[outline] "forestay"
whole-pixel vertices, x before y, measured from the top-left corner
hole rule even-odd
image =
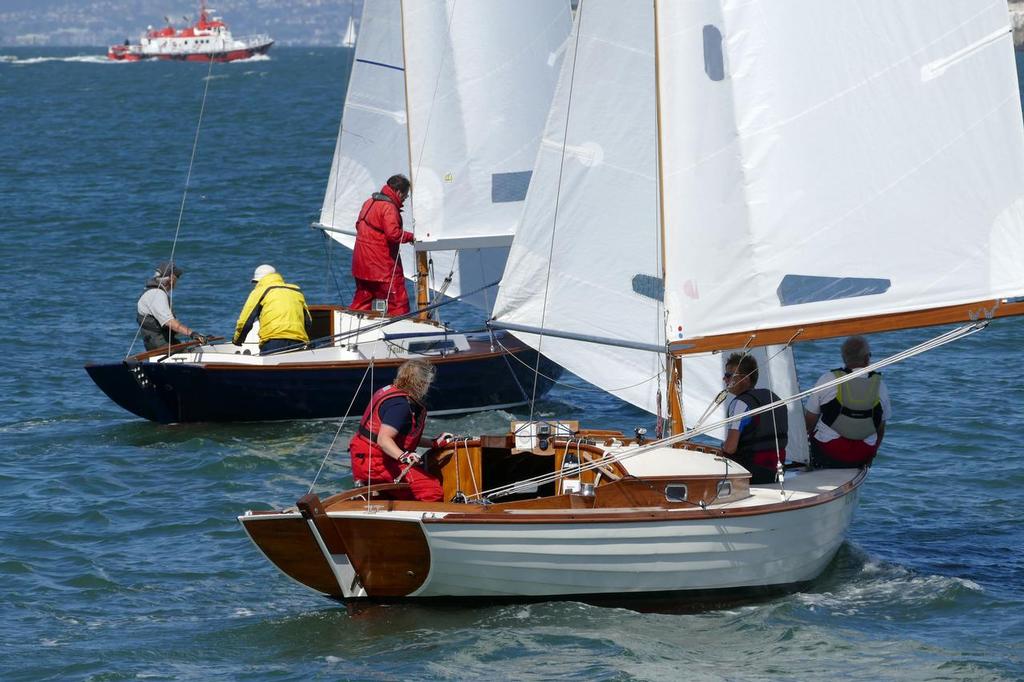
[[[346,106],[321,223],[352,231],[362,202],[392,173],[405,172],[413,182],[413,200],[407,212],[407,230],[414,226],[418,249],[430,250],[437,287],[448,273],[458,250],[458,264],[446,293],[454,295],[500,279],[509,243],[519,218],[570,25],[569,2],[542,0],[495,0],[485,3],[442,1],[398,3],[377,1],[364,6],[364,23],[356,53],[352,84]],[[381,104],[368,119],[349,112],[366,110],[367,87]],[[364,49],[368,31],[386,26],[387,34]],[[390,72],[377,84],[382,67],[374,49],[387,53]],[[412,248],[403,248],[406,275],[412,275]],[[350,247],[352,236],[331,234]],[[393,116],[393,103],[401,106],[403,116]],[[490,310],[486,298],[475,302]],[[401,65],[408,65],[403,79]],[[398,73],[398,86],[391,80]]]
[[[494,325],[517,329],[516,335],[580,377],[649,412],[667,412],[665,377],[666,343],[661,229],[659,224],[657,136],[653,9],[650,3],[638,4],[625,13],[619,1],[586,0],[579,11],[548,120],[523,216],[512,247],[495,306]],[[689,424],[699,417],[722,388],[723,355],[686,358],[683,370],[683,412]],[[790,351],[783,352],[768,369],[764,353],[759,351],[762,386],[771,378],[775,392],[791,394],[796,387]],[[802,417],[795,409],[792,433],[802,430]]]
[[[671,340],[903,312],[1024,294],[1024,136],[1006,3],[978,0],[946,3],[939,12],[926,0],[843,2],[812,0],[658,2],[660,88],[664,157],[666,248],[671,277],[679,277],[667,294]]]

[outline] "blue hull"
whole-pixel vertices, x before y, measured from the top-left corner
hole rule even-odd
[[[116,404],[143,418],[162,423],[211,421],[215,422],[329,418],[362,414],[371,394],[370,377],[366,375],[367,361],[258,367],[223,364],[173,364],[130,360],[111,364],[91,364],[84,367],[92,379]],[[532,369],[537,359],[536,351],[520,346],[508,352],[471,352],[427,359],[437,367],[437,376],[426,401],[432,414],[457,414],[525,404],[530,401],[534,383]],[[536,391],[538,398],[546,394],[563,369],[541,355]],[[377,361],[373,370],[374,388],[389,384],[402,360]],[[355,394],[365,374],[367,379]]]

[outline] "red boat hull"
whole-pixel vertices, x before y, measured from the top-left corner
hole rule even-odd
[[[227,62],[250,58],[254,56],[267,53],[273,42],[254,48],[215,53],[175,54],[159,55],[142,55],[134,53],[118,52],[112,50],[108,52],[108,59],[122,61],[140,61],[151,58],[169,61],[207,62],[211,60],[217,62]]]

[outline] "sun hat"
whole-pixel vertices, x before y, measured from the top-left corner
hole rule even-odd
[[[268,264],[262,264],[255,269],[251,280],[252,283],[256,283],[265,276],[277,272],[273,266]]]

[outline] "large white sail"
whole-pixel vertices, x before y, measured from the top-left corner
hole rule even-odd
[[[585,1],[577,16],[534,171],[532,184],[495,304],[494,317],[499,324],[520,329],[515,334],[573,373],[650,412],[657,412],[657,391],[665,395],[664,326],[660,229],[658,216],[657,151],[652,8],[647,2],[623,11],[620,3]],[[583,342],[578,337],[596,337],[640,346],[636,348]],[[544,331],[543,337],[527,330]]]
[[[540,136],[558,74],[563,45],[571,24],[568,0],[492,0],[484,4],[438,0],[400,3],[396,0],[379,0],[365,5],[352,85],[358,89],[347,100],[321,223],[352,232],[361,202],[393,173],[406,172],[414,186],[406,225],[416,233],[418,248],[431,251],[432,286],[439,287],[451,271],[453,275],[445,293],[454,296],[500,279],[509,243],[522,209]],[[363,46],[377,38],[388,45],[390,67],[407,65],[400,93],[386,77],[375,96],[389,105],[377,108],[375,119],[364,126],[350,121],[351,110],[360,110],[367,96],[357,75],[366,75],[365,88],[374,91],[381,60]],[[412,248],[402,248],[407,275],[412,275]],[[473,301],[489,311],[492,294],[484,293]],[[390,116],[392,103],[400,103],[408,118]],[[351,247],[352,235],[331,233]],[[370,179],[364,179],[371,166],[380,171]],[[381,157],[393,166],[383,169]]]
[[[638,5],[623,13],[621,3],[603,0],[586,0],[577,19],[548,121],[522,223],[518,228],[495,307],[495,320],[575,374],[649,412],[666,415],[668,409],[665,382],[665,332],[659,215],[653,9],[650,4]],[[723,387],[724,354],[683,359],[683,419],[691,425],[701,417]],[[771,383],[776,392],[796,392],[791,352],[768,351],[777,356],[770,369],[761,373],[761,386]],[[725,416],[718,408],[704,420],[711,423]],[[756,352],[763,368],[768,357],[761,349]],[[795,412],[794,428],[802,428],[802,416]]]
[[[668,264],[679,279],[668,290],[669,325],[675,339],[916,310],[1024,294],[1024,136],[1006,5],[998,0],[964,0],[936,7],[925,0],[838,2],[815,0],[658,2],[662,124]]]

